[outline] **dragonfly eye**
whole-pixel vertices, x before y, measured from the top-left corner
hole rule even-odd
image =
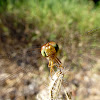
[[[59,49],[58,44],[54,44],[56,45],[53,45],[56,51],[57,53]]]
[[[43,57],[46,57],[45,48],[42,48],[41,53]]]

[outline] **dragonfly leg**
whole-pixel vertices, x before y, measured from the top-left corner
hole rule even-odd
[[[61,61],[56,57],[55,58],[55,62],[59,65],[55,65],[59,68],[63,68],[62,65]]]
[[[48,67],[51,67],[51,61],[49,61]]]
[[[53,61],[50,61],[48,67],[50,67],[50,74],[52,77],[52,72],[54,72],[54,68],[53,68],[55,64],[53,64]]]
[[[58,67],[61,67],[63,70],[62,64]]]

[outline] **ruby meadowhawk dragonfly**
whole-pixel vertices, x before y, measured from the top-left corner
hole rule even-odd
[[[56,66],[57,68],[59,67],[63,68],[62,65],[61,61],[59,60],[57,56],[58,48],[59,48],[58,45],[60,45],[55,42],[48,42],[43,45],[42,43],[40,44],[34,45],[31,47],[24,48],[24,49],[20,47],[19,48],[17,44],[14,49],[12,46],[10,46],[8,47],[4,45],[1,47],[3,47],[3,51],[2,49],[0,52],[2,51],[2,53],[0,55],[0,59],[9,59],[16,62],[18,65],[18,66],[25,65],[23,66],[29,65],[36,66],[38,68],[39,66],[37,61],[39,61],[37,60],[44,57],[48,59],[49,61],[48,67],[50,67],[50,72],[51,74],[53,70],[54,72],[53,66]],[[92,34],[100,36],[99,34],[100,34],[100,33],[97,34],[95,33],[98,32],[100,32],[100,28],[96,28],[96,29],[91,30],[84,34],[88,35],[87,36],[87,37]]]
[[[61,61],[58,59],[57,55],[59,48],[58,44],[55,42],[49,42],[47,43],[42,46],[40,47],[42,48],[36,48],[34,49],[30,48],[24,49],[22,52],[20,49],[20,53],[17,49],[15,53],[14,50],[7,50],[7,52],[5,48],[5,55],[0,55],[0,58],[3,59],[7,59],[7,58],[13,61],[17,61],[16,62],[20,67],[22,63],[24,63],[24,67],[25,66],[29,64],[32,64],[33,66],[37,66],[37,60],[41,58],[43,56],[44,57],[48,59],[49,61],[48,67],[50,67],[50,73],[51,75],[53,70],[54,72],[54,66],[56,66],[58,68],[63,68],[62,65]],[[40,56],[40,52],[41,54],[42,56]]]
[[[59,49],[59,47],[57,43],[53,42],[49,42],[45,44],[41,47],[41,52],[42,56],[46,57],[49,61],[49,63],[48,67],[50,67],[50,73],[52,76],[52,71],[54,71],[54,66],[56,66],[58,68],[63,68],[62,65],[61,61],[57,58],[57,53]]]

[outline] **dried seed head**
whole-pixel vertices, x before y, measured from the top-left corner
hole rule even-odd
[[[53,76],[50,83],[49,88],[49,94],[50,100],[54,100],[58,98],[57,97],[59,93],[61,86],[64,74],[62,74],[64,73],[60,70],[56,72]]]

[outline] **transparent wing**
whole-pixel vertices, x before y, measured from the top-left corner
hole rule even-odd
[[[9,61],[16,62],[18,66],[25,66],[29,65],[37,67],[39,67],[37,62],[39,62],[37,61],[41,58],[40,49],[41,48],[36,48],[40,46],[35,46],[31,47],[23,48],[15,46],[15,48],[14,48],[10,46],[9,47],[7,46],[3,46],[1,50],[0,51],[0,59],[6,59],[7,60],[8,58]]]

